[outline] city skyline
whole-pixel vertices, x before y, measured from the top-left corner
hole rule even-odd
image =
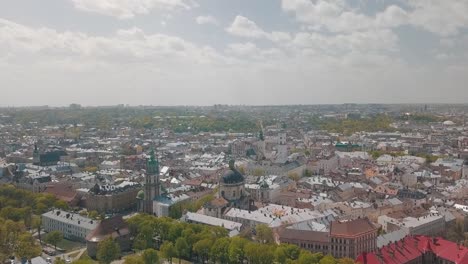
[[[0,2],[0,85],[3,99],[0,106],[17,106],[40,105],[61,106],[77,103],[86,106],[126,104],[133,105],[211,105],[215,104],[252,105],[329,104],[354,103],[462,103],[468,101],[466,86],[468,78],[468,1],[399,0],[391,1],[326,0],[226,1],[204,0],[147,0],[143,1],[93,0],[55,0],[44,3],[26,0]]]

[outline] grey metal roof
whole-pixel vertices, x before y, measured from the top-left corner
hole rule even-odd
[[[394,231],[377,237],[377,247],[380,248],[394,242],[398,241],[402,239],[406,236],[408,235],[406,231],[407,230],[401,229]]]
[[[87,229],[92,230],[98,225],[98,221],[82,216],[78,214],[68,212],[61,210],[52,210],[50,211],[45,213],[41,216],[44,216],[58,221],[76,226],[82,226],[82,227]]]

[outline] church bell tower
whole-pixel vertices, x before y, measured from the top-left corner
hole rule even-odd
[[[145,181],[145,186],[144,190],[145,194],[144,196],[145,202],[145,212],[149,214],[153,214],[153,200],[160,195],[159,168],[159,161],[155,157],[154,150],[151,150],[150,158],[147,162],[146,174]]]
[[[37,144],[34,144],[33,159],[33,164],[36,165],[40,165],[40,154],[38,149]]]

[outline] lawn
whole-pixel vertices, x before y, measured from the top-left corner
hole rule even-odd
[[[64,239],[57,244],[57,248],[61,248],[62,249],[66,251],[64,252],[68,252],[76,250],[82,248],[86,246],[86,244],[79,242],[72,241],[65,239]]]

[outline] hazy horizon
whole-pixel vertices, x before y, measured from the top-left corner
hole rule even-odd
[[[0,2],[0,77],[1,107],[64,106],[75,103],[85,106],[109,106],[121,104],[135,106],[210,106],[218,104],[259,106],[265,105],[367,104],[465,104],[468,99],[468,0],[439,1],[435,0],[237,0],[54,0],[48,1],[16,0]]]
[[[94,105],[85,105],[73,103],[63,105],[18,105],[16,106],[0,105],[0,109],[13,108],[19,108],[17,109],[26,108],[69,108],[72,104],[78,105],[82,108],[101,108],[124,107],[134,108],[143,107],[168,108],[175,107],[213,107],[217,105],[229,107],[285,107],[292,106],[290,107],[301,106],[340,106],[349,105],[364,106],[371,105],[394,106],[422,106],[420,107],[429,106],[468,106],[468,103],[328,103],[306,104],[227,104],[199,105],[192,104],[182,105],[170,105],[142,104],[138,105],[122,104]]]

